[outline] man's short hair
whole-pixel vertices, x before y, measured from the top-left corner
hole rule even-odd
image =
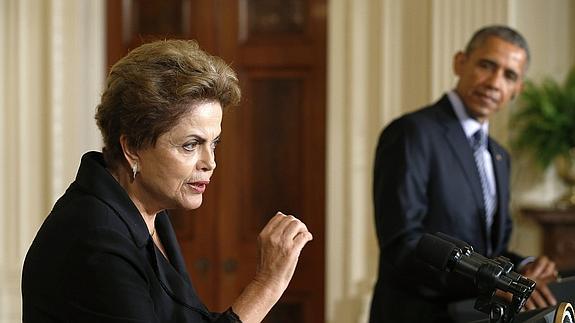
[[[507,26],[501,25],[490,25],[482,28],[476,31],[468,43],[465,49],[465,53],[468,54],[483,44],[488,38],[494,36],[503,39],[503,40],[521,48],[525,51],[526,55],[526,60],[525,71],[529,65],[530,59],[530,51],[526,40],[520,33],[513,29]]]

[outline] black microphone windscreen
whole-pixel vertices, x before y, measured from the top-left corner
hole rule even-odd
[[[447,270],[449,262],[453,257],[452,255],[459,249],[452,243],[430,234],[425,233],[419,241],[416,248],[416,254],[419,259],[428,264],[440,270]]]
[[[473,250],[473,249],[468,243],[446,234],[441,232],[436,232],[435,235],[436,236],[444,240],[452,243],[457,247],[461,249],[469,248],[469,249]]]

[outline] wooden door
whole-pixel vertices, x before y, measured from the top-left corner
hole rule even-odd
[[[325,133],[325,116],[326,0],[174,0],[166,1],[108,0],[108,42],[109,64],[143,41],[161,38],[196,38],[202,47],[213,54],[223,57],[238,73],[243,94],[242,105],[224,112],[222,139],[216,154],[218,165],[211,184],[205,194],[203,207],[191,212],[175,211],[171,214],[194,285],[210,309],[220,311],[228,307],[254,275],[257,258],[257,234],[277,210],[292,214],[303,220],[314,235],[314,240],[304,249],[292,283],[282,298],[267,317],[265,322],[324,322],[324,316]]]

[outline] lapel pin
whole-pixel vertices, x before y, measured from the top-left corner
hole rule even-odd
[[[499,161],[503,158],[502,157],[500,154],[496,154],[496,160]]]

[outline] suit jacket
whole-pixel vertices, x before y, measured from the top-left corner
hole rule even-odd
[[[209,312],[198,298],[190,281],[173,229],[165,211],[156,216],[156,231],[160,236],[169,260],[165,258],[153,242],[141,215],[125,191],[105,168],[101,153],[91,152],[84,155],[75,181],[58,201],[40,229],[26,256],[22,277],[23,321],[27,323],[38,322],[213,322],[240,322],[238,317],[230,310],[222,314]]]
[[[480,178],[469,142],[448,98],[445,94],[437,103],[393,121],[381,134],[376,153],[373,188],[376,227],[380,250],[379,274],[372,301],[371,322],[448,322],[446,307],[449,302],[475,296],[476,292],[472,282],[453,274],[439,273],[415,257],[415,247],[423,233],[443,232],[471,244],[478,253],[486,255],[487,245],[484,205]],[[507,251],[512,225],[508,207],[509,199],[509,157],[506,151],[489,137],[488,148],[492,157],[496,182],[498,204],[491,232],[493,253],[486,256],[505,255],[517,264],[522,258]]]

